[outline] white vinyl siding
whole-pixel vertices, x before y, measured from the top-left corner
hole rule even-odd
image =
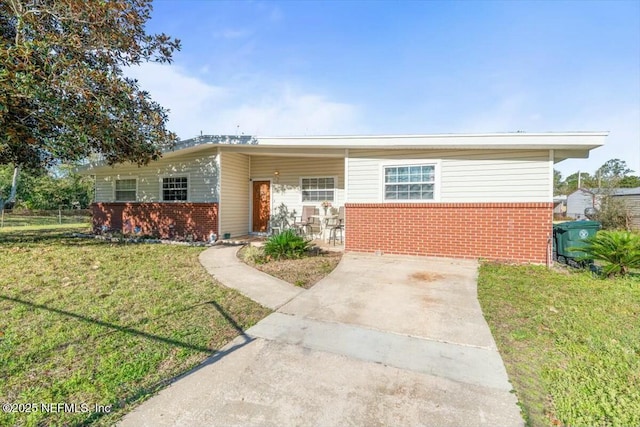
[[[250,160],[249,156],[243,154],[224,152],[220,153],[221,183],[220,188],[221,195],[219,209],[220,233],[222,238],[226,232],[234,237],[248,234],[250,225],[249,222],[249,209],[250,193],[249,178]]]
[[[95,188],[94,201],[98,202],[111,201],[115,201],[115,197],[114,190],[115,192],[114,181],[115,181],[113,176],[105,175],[95,175]]]
[[[525,151],[489,150],[364,150],[350,149],[348,163],[349,179],[349,187],[348,201],[358,203],[375,203],[383,201],[383,188],[384,184],[382,166],[405,161],[430,163],[438,159],[437,185],[439,193],[438,201],[443,202],[551,202],[549,188],[552,184],[549,172],[553,167],[548,150]]]
[[[284,203],[290,211],[296,210],[296,215],[301,216],[303,205],[312,205],[320,208],[322,200],[315,202],[302,202],[301,177],[333,177],[335,187],[335,200],[331,202],[333,207],[338,207],[344,205],[344,159],[340,158],[285,157],[263,156],[251,156],[251,179],[258,180],[268,178],[272,179],[272,187],[271,196],[273,209]],[[274,174],[275,170],[279,172],[278,178]]]
[[[95,202],[110,202],[115,200],[115,179],[128,179],[137,177],[138,181],[137,202],[156,202],[162,200],[161,188],[163,183],[160,177],[180,177],[189,176],[189,202],[218,202],[218,196],[216,187],[218,176],[218,171],[215,154],[188,153],[181,155],[174,155],[162,158],[145,166],[140,167],[130,164],[123,164],[117,165],[112,168],[103,168],[95,173],[96,179],[96,189]]]
[[[115,182],[115,193],[114,197],[116,201],[137,201],[137,179],[133,178],[131,179],[117,179]]]

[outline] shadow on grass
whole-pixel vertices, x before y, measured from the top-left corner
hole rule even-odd
[[[8,296],[0,295],[0,299],[17,303],[23,304],[31,308],[44,310],[90,323],[112,329],[115,332],[122,332],[138,336],[171,345],[207,353],[211,352],[210,348],[198,346],[172,339],[151,334],[135,329],[131,327],[123,326],[90,318],[85,316],[64,310],[59,309]]]
[[[117,409],[123,408],[157,392],[168,385],[180,379],[192,374],[205,367],[218,361],[227,355],[245,346],[255,339],[245,334],[244,329],[215,301],[208,301],[166,314],[159,317],[165,317],[203,305],[212,305],[238,333],[240,337],[236,338],[237,343],[222,351],[214,351],[209,348],[195,345],[141,331],[132,327],[124,326],[102,321],[71,312],[24,300],[17,298],[0,295],[0,299],[25,305],[33,309],[46,310],[58,314],[112,329],[110,333],[121,332],[134,335],[166,344],[209,354],[208,358],[197,366],[175,377],[164,379],[150,386],[142,388],[132,394],[113,403],[112,408]],[[71,425],[81,426],[94,422],[109,413],[91,413],[87,419]]]
[[[53,226],[50,228],[27,228],[19,230],[15,229],[8,231],[0,230],[0,244],[11,244],[44,243],[73,245],[74,246],[90,244],[100,244],[105,242],[99,240],[78,238],[73,237],[72,233],[79,232],[88,232],[90,228],[76,227],[62,228]]]

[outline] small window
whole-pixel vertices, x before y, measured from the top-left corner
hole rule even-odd
[[[168,177],[162,179],[162,197],[163,201],[187,201],[188,197],[188,177]]]
[[[335,179],[332,177],[321,177],[317,178],[301,178],[302,202],[308,202],[335,201]]]
[[[399,200],[403,201],[420,200],[434,200],[435,174],[435,165],[408,165],[406,166],[392,166],[384,167],[384,200]]]
[[[137,179],[117,179],[115,182],[115,201],[137,201]]]

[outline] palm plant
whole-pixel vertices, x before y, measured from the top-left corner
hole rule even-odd
[[[274,259],[291,258],[301,258],[309,248],[311,243],[295,233],[292,229],[288,229],[280,233],[272,236],[264,243],[264,254]]]
[[[640,268],[640,235],[631,232],[623,231],[600,231],[595,235],[584,240],[587,246],[576,248],[569,248],[569,250],[578,250],[586,254],[578,259],[585,260],[591,259],[601,261],[603,264],[602,269],[603,273],[610,277],[618,275],[623,276],[629,273],[631,269],[636,269]]]

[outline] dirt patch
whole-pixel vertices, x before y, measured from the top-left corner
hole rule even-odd
[[[310,288],[336,268],[342,256],[342,252],[335,252],[331,251],[321,252],[317,255],[310,256],[299,259],[279,260],[272,260],[261,264],[245,260],[244,254],[246,247],[238,252],[239,259],[254,268],[292,284],[306,289]]]
[[[444,278],[444,276],[440,274],[431,272],[424,271],[422,272],[417,272],[410,275],[410,279],[418,281],[429,282],[439,280]]]

